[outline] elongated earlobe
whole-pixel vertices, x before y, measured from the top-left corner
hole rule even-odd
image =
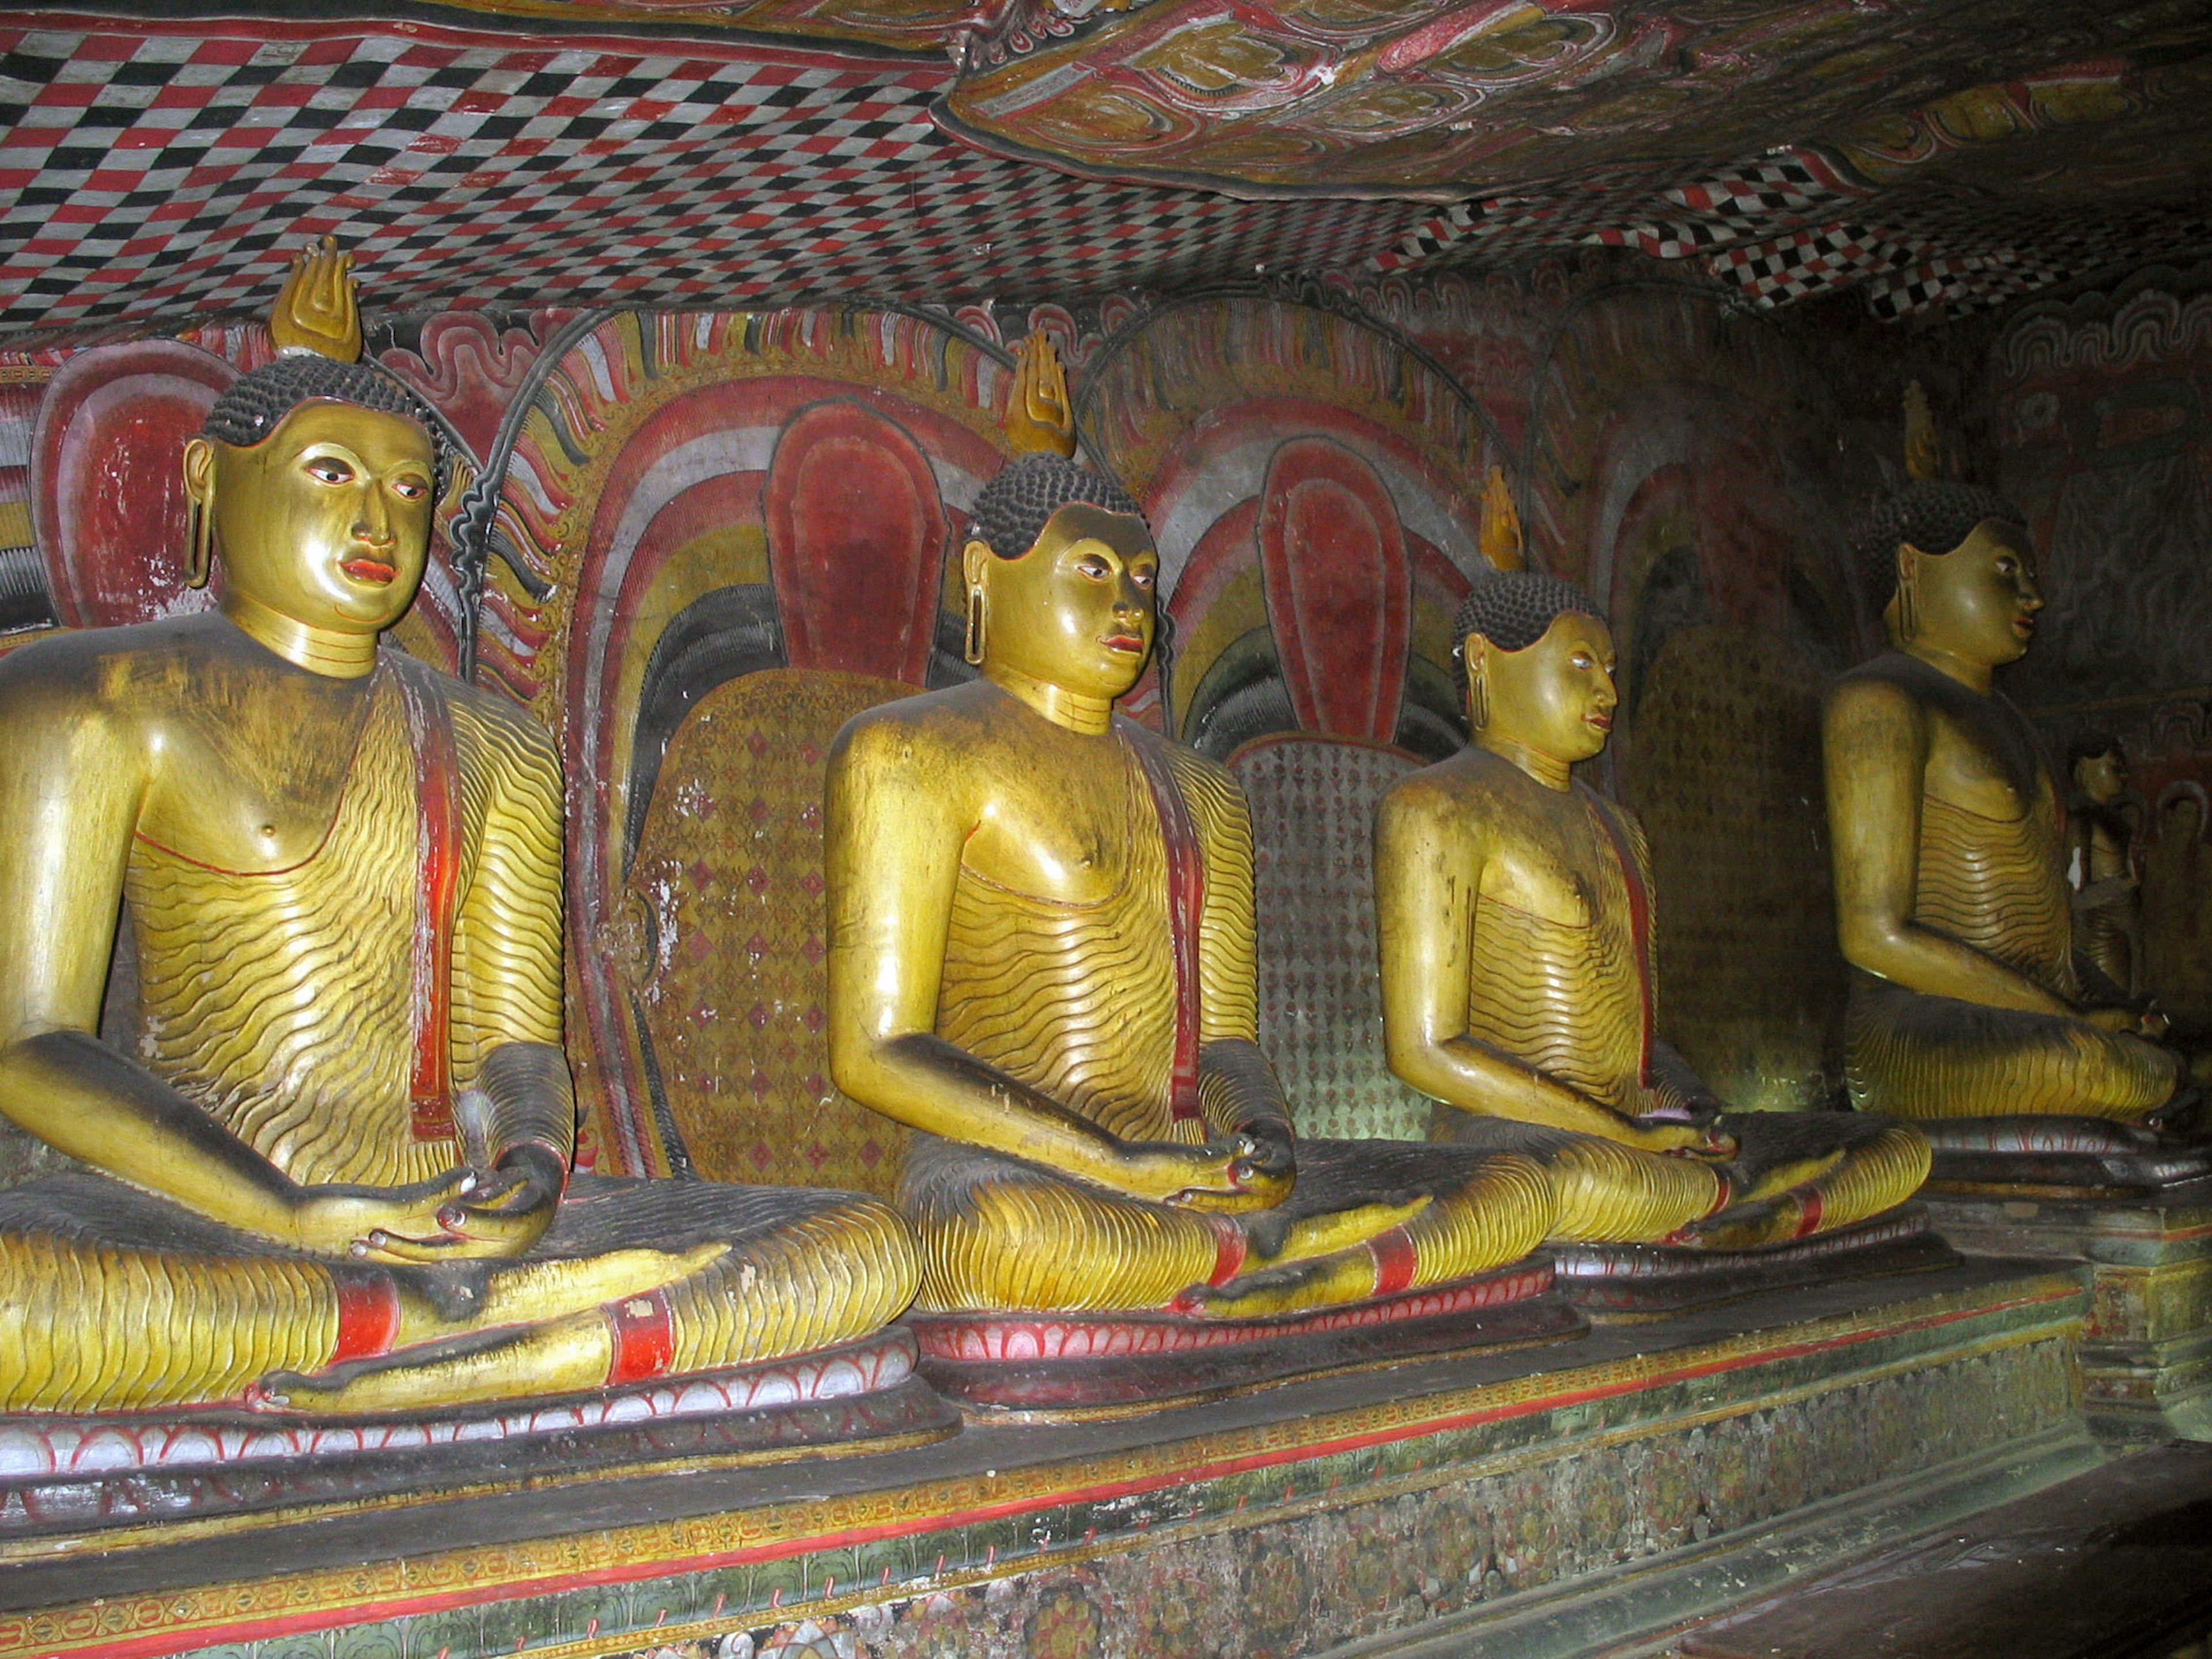
[[[188,496],[186,507],[186,540],[185,579],[188,586],[194,588],[204,587],[210,579],[212,558],[212,516],[204,510],[199,501]]]
[[[980,665],[984,659],[988,620],[988,605],[982,585],[974,582],[968,589],[965,634],[963,642],[963,658],[970,665]]]

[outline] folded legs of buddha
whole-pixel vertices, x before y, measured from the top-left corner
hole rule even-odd
[[[1536,1164],[1515,1153],[1295,1139],[1275,1077],[1257,1045],[1251,832],[1243,798],[1222,768],[1111,713],[1152,650],[1158,558],[1136,507],[1110,483],[1070,463],[1041,457],[1013,463],[984,491],[963,560],[974,682],[868,711],[842,732],[830,763],[827,816],[831,1060],[841,1088],[919,1131],[900,1197],[922,1249],[921,1310],[1178,1311],[1206,1319],[1274,1317],[1466,1279],[1522,1259],[1550,1230],[1555,1204]]]
[[[0,1194],[0,1410],[85,1413],[222,1401],[325,1413],[439,1409],[738,1367],[868,1335],[899,1315],[917,1280],[910,1235],[889,1206],[847,1194],[568,1178],[575,1113],[562,1042],[562,783],[550,741],[520,710],[379,645],[422,578],[439,464],[428,423],[405,392],[369,368],[313,350],[290,352],[228,390],[185,459],[198,577],[216,564],[225,579],[217,611],[27,644],[0,667],[0,1110],[91,1170]],[[342,257],[306,260],[280,309],[278,334],[356,330]],[[95,1036],[120,911],[128,916],[138,1000],[131,1030],[112,1048]]]
[[[1459,754],[1400,781],[1378,807],[1375,854],[1386,1042],[1394,1072],[1449,1109],[1440,1132],[1454,1144],[1516,1150],[1543,1163],[1560,1196],[1552,1238],[1580,1243],[1664,1243],[1713,1250],[1766,1246],[1852,1225],[1903,1204],[1925,1178],[1929,1151],[1911,1127],[1855,1113],[1726,1115],[1676,1053],[1656,1038],[1659,1019],[1648,850],[1634,817],[1571,777],[1571,767],[1604,749],[1616,702],[1610,632],[1587,597],[1553,578],[1515,572],[1480,585],[1459,617],[1474,742]]]

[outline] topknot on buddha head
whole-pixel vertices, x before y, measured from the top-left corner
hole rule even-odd
[[[971,538],[988,547],[995,556],[1006,559],[1020,558],[1034,546],[1055,511],[1072,503],[1088,503],[1114,514],[1142,518],[1142,509],[1117,483],[1076,462],[1048,453],[1025,455],[1005,465],[978,495],[972,518]]]
[[[1925,555],[1942,556],[1957,550],[1984,521],[2016,526],[2025,523],[2023,514],[2001,494],[1984,487],[1949,480],[1916,478],[1878,501],[1858,536],[1861,556],[1878,599],[1886,602],[1897,586],[1897,550],[1906,544]]]
[[[1461,646],[1470,635],[1480,635],[1496,649],[1510,652],[1522,650],[1540,640],[1560,614],[1576,613],[1606,620],[1601,607],[1574,585],[1555,577],[1528,571],[1499,573],[1477,584],[1461,606],[1455,619],[1454,641]]]
[[[430,436],[441,476],[447,456],[439,426],[419,398],[386,372],[364,363],[342,361],[296,350],[242,375],[219,396],[203,424],[202,435],[237,448],[250,448],[264,441],[295,409],[312,402],[332,402],[398,416],[422,428]]]

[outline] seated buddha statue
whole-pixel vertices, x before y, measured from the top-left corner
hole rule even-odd
[[[1153,648],[1159,559],[1138,507],[1110,482],[1069,460],[1042,454],[1011,462],[981,493],[963,556],[972,681],[865,711],[840,732],[829,767],[826,819],[830,1060],[840,1088],[915,1131],[898,1198],[922,1250],[921,1311],[1175,1312],[1202,1319],[1272,1317],[1440,1284],[1518,1261],[1549,1231],[1554,1202],[1541,1170],[1525,1158],[1382,1142],[1295,1140],[1277,1079],[1257,1043],[1252,836],[1244,799],[1222,768],[1114,713]]]
[[[380,645],[423,578],[441,462],[426,416],[404,388],[356,360],[359,326],[344,257],[328,248],[297,264],[271,331],[286,351],[222,393],[184,457],[195,580],[222,576],[218,610],[27,643],[0,665],[0,1112],[90,1169],[0,1193],[0,1409],[79,1413],[210,1401],[338,1414],[439,1408],[723,1369],[857,1338],[898,1316],[916,1283],[911,1238],[889,1206],[844,1194],[569,1177],[575,1110],[562,1042],[562,784],[550,741],[519,708]],[[112,1048],[97,1035],[120,916],[135,957],[136,1029]]]
[[[2142,892],[2134,848],[2135,830],[2121,806],[2129,782],[2128,762],[2121,742],[2106,732],[2079,733],[2068,747],[2068,773],[2072,787],[2066,802],[2065,860],[2077,954],[2094,966],[2112,990],[2128,996],[2142,994]]]
[[[1826,777],[1839,943],[1854,971],[1847,1027],[1847,1072],[1852,1096],[1862,1106],[1920,1120],[2052,1114],[2120,1121],[2142,1120],[2175,1095],[2179,1058],[2154,1042],[2160,1022],[2111,988],[2101,999],[2086,994],[2075,950],[2061,798],[2027,720],[1993,687],[1993,672],[2027,651],[2043,603],[2021,513],[1988,489],[1925,477],[1909,483],[1878,509],[1869,544],[1887,601],[1882,617],[1893,648],[1839,680],[1823,717]]]
[[[1725,1115],[1678,1053],[1659,1040],[1649,855],[1636,818],[1572,777],[1571,769],[1606,747],[1616,704],[1613,641],[1594,603],[1564,580],[1519,571],[1480,583],[1457,617],[1473,742],[1458,754],[1399,781],[1377,807],[1375,862],[1386,1050],[1394,1072],[1452,1111],[1438,1115],[1440,1139],[1522,1150],[1545,1161],[1562,1196],[1555,1239],[1595,1243],[1663,1242],[1717,1249],[1758,1246],[1845,1226],[1901,1204],[1925,1179],[1929,1152],[1915,1129],[1857,1114],[1752,1113]]]

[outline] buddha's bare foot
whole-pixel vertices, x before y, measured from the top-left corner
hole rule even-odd
[[[246,1403],[256,1411],[306,1415],[382,1415],[576,1392],[601,1386],[608,1375],[611,1340],[605,1321],[595,1310],[519,1331],[485,1334],[331,1367],[317,1373],[272,1372],[246,1390]]]
[[[1394,1227],[1407,1224],[1431,1206],[1431,1196],[1424,1194],[1400,1203],[1375,1202],[1301,1219],[1289,1226],[1282,1246],[1265,1260],[1263,1266],[1278,1267],[1309,1261],[1359,1245]]]

